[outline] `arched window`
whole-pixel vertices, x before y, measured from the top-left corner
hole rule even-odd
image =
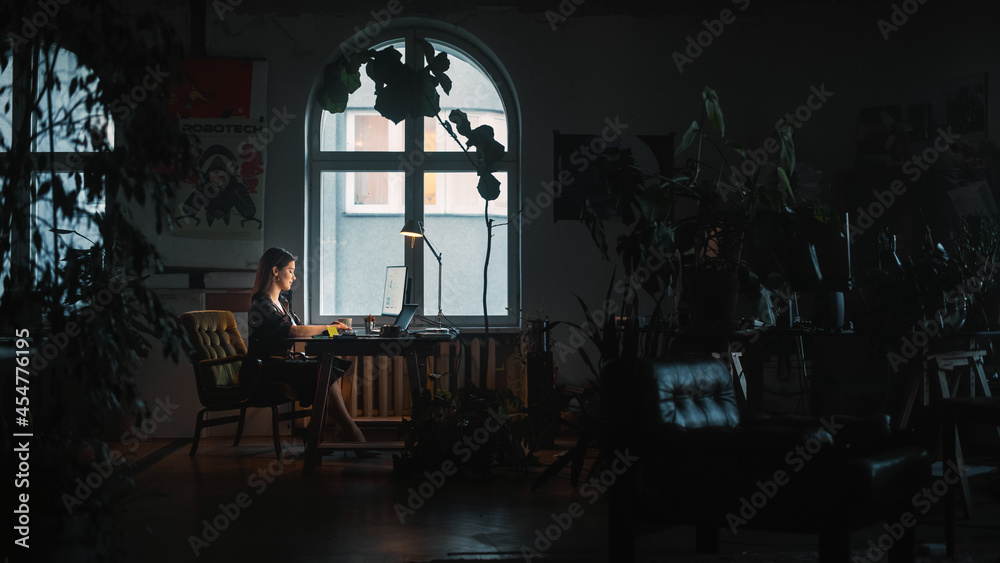
[[[446,52],[451,63],[447,73],[453,85],[449,95],[441,94],[440,117],[446,121],[451,110],[460,109],[468,115],[472,127],[490,125],[506,153],[495,175],[501,186],[500,197],[486,205],[476,189],[478,180],[473,163],[435,118],[407,119],[396,124],[376,113],[374,86],[362,67],[362,87],[351,95],[345,113],[332,114],[320,108],[314,97],[311,102],[308,134],[309,246],[309,310],[313,321],[324,322],[339,317],[380,314],[386,266],[407,265],[412,279],[411,300],[420,304],[425,317],[436,317],[438,293],[438,260],[419,238],[412,248],[410,240],[398,234],[406,220],[422,220],[426,239],[442,257],[442,309],[447,321],[472,328],[483,324],[483,276],[487,237],[486,216],[494,221],[488,280],[487,304],[491,327],[516,324],[520,293],[519,234],[516,225],[519,197],[519,118],[512,90],[499,63],[471,39],[426,26],[392,26],[370,43],[380,50],[391,45],[403,54],[405,63],[418,67],[423,53],[415,44],[416,38],[426,39],[437,52]],[[356,42],[348,42],[334,57],[339,56]]]
[[[93,103],[98,78],[92,70],[80,64],[74,52],[55,46],[45,47],[36,45],[19,53],[7,44],[0,76],[0,151],[26,151],[33,163],[34,174],[14,186],[11,178],[5,179],[4,194],[17,202],[18,213],[25,209],[31,225],[27,231],[15,229],[11,235],[9,250],[3,253],[5,272],[10,272],[11,265],[30,269],[32,278],[38,279],[48,271],[58,275],[61,259],[70,248],[88,248],[101,238],[96,218],[106,208],[103,188],[84,185],[83,166],[94,150],[113,148],[114,126],[106,107]],[[62,188],[52,188],[58,180]]]

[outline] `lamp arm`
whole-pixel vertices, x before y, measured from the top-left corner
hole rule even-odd
[[[432,253],[433,255],[440,263],[442,259],[440,254],[436,251],[430,242],[426,235],[422,237],[424,242]]]

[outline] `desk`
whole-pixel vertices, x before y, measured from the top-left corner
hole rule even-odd
[[[320,367],[310,423],[306,440],[304,473],[308,474],[321,462],[321,449],[330,446],[320,442],[321,434],[325,421],[327,406],[327,391],[332,379],[333,357],[338,356],[374,356],[381,355],[405,357],[411,392],[418,396],[423,386],[420,375],[418,357],[432,355],[439,344],[453,341],[457,336],[449,333],[422,337],[408,336],[394,338],[373,336],[318,338],[298,338],[289,340],[296,343],[304,343],[306,354],[320,358]],[[375,449],[373,444],[365,444],[364,449]]]

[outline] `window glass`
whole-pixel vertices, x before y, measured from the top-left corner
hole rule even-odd
[[[443,314],[447,316],[482,316],[482,294],[487,232],[483,210],[485,203],[476,190],[477,177],[475,173],[440,173],[432,174],[445,193],[445,208],[453,204],[460,212],[441,212],[433,206],[425,204],[425,236],[436,251],[441,255],[442,303]],[[489,315],[502,315],[506,313],[508,293],[507,226],[493,228],[493,234],[487,293],[487,306]],[[424,290],[423,294],[424,314],[429,317],[437,315],[438,262],[425,243],[424,248]],[[495,206],[491,205],[491,218],[495,219],[495,224],[505,222],[506,203]],[[501,196],[494,203],[507,198],[507,174],[497,173],[496,177],[501,183]],[[425,186],[429,183],[428,173],[425,177]]]
[[[12,104],[11,91],[13,76],[13,65],[11,59],[7,59],[7,64],[0,73],[0,137],[0,150],[6,150],[10,146],[12,131]]]
[[[96,84],[96,78],[91,70],[78,65],[76,55],[66,50],[52,50],[40,55],[37,78],[40,89],[48,87],[46,97],[51,94],[51,114],[49,108],[49,100],[44,98],[40,106],[40,114],[37,118],[35,127],[37,132],[35,150],[42,152],[63,152],[86,151],[95,149],[89,131],[102,131],[109,146],[113,148],[113,124],[104,108],[87,109],[84,102],[89,88]],[[47,71],[50,67],[53,71],[50,77]]]
[[[402,172],[340,172],[328,171],[321,174],[320,244],[319,294],[321,315],[359,315],[376,314],[380,312],[386,266],[404,265],[404,249],[399,231],[403,224],[402,189],[392,191],[394,199],[387,205],[370,204],[374,207],[385,207],[381,212],[350,212],[349,201],[352,197],[352,186],[402,185]],[[352,206],[359,209],[365,204]]]

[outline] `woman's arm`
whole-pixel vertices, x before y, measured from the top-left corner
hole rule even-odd
[[[328,325],[292,325],[289,330],[288,336],[292,338],[308,337],[325,333]],[[347,330],[349,327],[345,324],[340,322],[336,322],[329,326],[335,326],[339,330]]]

